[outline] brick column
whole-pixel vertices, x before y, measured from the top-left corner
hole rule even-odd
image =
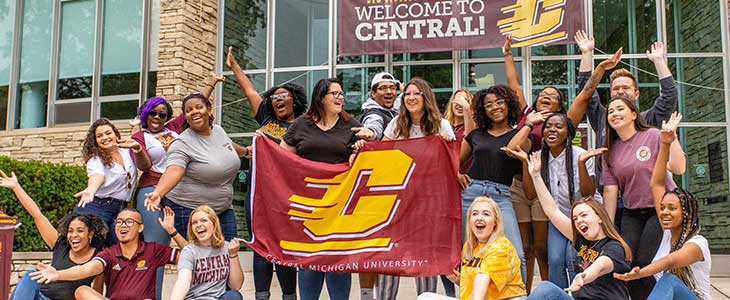
[[[217,0],[161,0],[160,7],[160,25],[158,55],[157,87],[156,95],[164,95],[177,111],[180,107],[182,97],[204,85],[206,80],[214,72],[216,52],[217,16]]]

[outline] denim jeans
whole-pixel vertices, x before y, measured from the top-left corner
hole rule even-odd
[[[522,244],[521,237],[517,220],[510,197],[509,186],[485,180],[478,180],[472,179],[462,193],[462,228],[464,233],[466,228],[467,211],[476,197],[483,195],[489,195],[498,205],[503,218],[504,233],[507,239],[512,243],[520,258],[521,262],[521,272],[523,284],[526,282],[525,273],[526,275],[526,262]]]
[[[50,300],[49,298],[43,295],[40,291],[40,285],[38,282],[31,279],[30,274],[36,270],[32,269],[27,271],[17,284],[13,292],[10,297],[11,300]],[[16,294],[18,295],[16,298]]]
[[[175,214],[175,228],[182,237],[188,240],[187,233],[187,228],[191,213],[193,209],[182,206],[175,203],[171,200],[164,198],[164,205],[171,208]],[[232,240],[236,234],[236,223],[234,210],[229,208],[216,216],[218,216],[223,236],[226,241]]]
[[[144,226],[144,232],[143,236],[145,242],[154,242],[169,246],[171,238],[167,232],[162,228],[157,218],[164,218],[163,212],[160,210],[148,210],[144,204],[146,194],[154,191],[154,186],[150,186],[148,187],[144,187],[138,190],[136,200],[136,209],[141,213]],[[158,267],[156,271],[156,299],[162,299],[162,289],[164,277],[164,267]]]
[[[542,281],[537,287],[533,289],[527,299],[530,300],[573,300],[574,298],[566,293],[564,290],[553,283],[549,281]]]
[[[112,198],[102,198],[94,197],[94,200],[83,207],[76,207],[74,212],[83,213],[87,213],[98,216],[105,222],[109,231],[107,235],[106,241],[108,245],[116,244],[117,240],[114,229],[114,222],[119,212],[127,206],[128,202]]]
[[[298,280],[301,300],[319,300],[324,281],[326,281],[329,298],[335,300],[349,299],[349,297],[351,286],[351,273],[321,272],[303,269],[299,269],[298,274],[299,275]]]
[[[649,300],[663,300],[665,299],[682,300],[699,299],[680,279],[670,272],[665,272],[662,276],[660,280],[656,282],[656,284],[648,297]]]
[[[561,288],[567,288],[575,276],[576,275],[573,266],[573,251],[571,241],[567,238],[550,222],[548,225],[548,280]]]
[[[620,233],[630,248],[633,255],[633,259],[631,263],[632,268],[637,266],[642,268],[650,264],[657,251],[663,235],[662,228],[660,227],[655,207],[634,209],[624,208],[622,214],[621,228]],[[653,275],[643,278],[627,282],[628,290],[632,300],[642,300],[646,299],[653,288],[655,283]]]
[[[238,291],[231,290],[227,290],[224,294],[219,297],[218,296],[218,300],[241,300],[243,299],[242,294]]]

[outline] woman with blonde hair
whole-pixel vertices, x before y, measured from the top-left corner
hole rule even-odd
[[[182,251],[178,263],[178,276],[170,299],[207,299],[214,300],[223,299],[227,300],[242,299],[242,296],[238,290],[242,287],[244,276],[238,258],[239,242],[234,239],[229,242],[225,242],[218,216],[212,208],[206,205],[202,205],[192,210],[187,229],[187,234],[189,238],[189,243]],[[207,268],[199,268],[204,264]]]
[[[473,96],[468,89],[462,88],[455,91],[452,95],[448,103],[444,113],[444,117],[451,125],[454,131],[457,140],[459,141],[463,139],[469,132],[475,128],[475,125],[471,109],[471,103]]]
[[[454,270],[452,274],[448,275],[449,279],[460,285],[460,299],[524,299],[527,294],[525,287],[522,281],[520,266],[521,261],[515,248],[505,235],[502,215],[497,203],[488,196],[483,195],[475,198],[467,212],[467,222],[465,241],[462,251],[462,259],[459,270]],[[422,294],[418,299],[454,299],[431,293]]]

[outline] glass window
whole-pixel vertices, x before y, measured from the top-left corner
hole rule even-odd
[[[152,8],[150,12],[149,33],[148,58],[147,84],[147,94],[144,98],[151,98],[157,96],[157,81],[158,59],[159,32],[160,30],[160,0],[151,0],[151,4]]]
[[[653,42],[657,40],[656,33],[657,24],[656,17],[655,0],[593,0],[593,24],[595,40],[596,54],[600,53],[599,49],[608,53],[614,52],[622,46],[624,49],[624,53],[644,53]]]
[[[7,113],[10,73],[10,69],[12,58],[13,33],[15,16],[15,0],[0,0],[0,41],[7,41],[0,44],[0,130],[5,130],[6,128]]]
[[[337,61],[338,64],[350,64],[371,63],[381,63],[385,61],[384,55],[361,55],[359,56],[338,56]]]
[[[384,71],[384,67],[375,67],[373,68],[364,68],[342,69],[337,70],[337,78],[343,82],[343,89],[346,93],[345,104],[345,110],[354,115],[358,115],[361,111],[361,105],[366,101],[370,94],[370,85],[373,77],[376,74]]]
[[[91,102],[87,101],[81,101],[83,102],[56,103],[55,107],[56,123],[58,124],[81,123],[86,123],[90,122],[91,110]]]
[[[496,84],[506,84],[505,69],[503,62],[494,62],[492,63],[479,63],[461,64],[461,70],[462,86],[474,91],[490,87]],[[522,83],[522,62],[516,61],[516,67],[519,73],[520,81]]]
[[[19,86],[17,90],[16,101],[15,121],[14,128],[33,128],[46,126],[46,113],[48,94],[48,87],[51,45],[52,7],[46,0],[23,0],[23,16],[19,79]]]
[[[305,88],[306,94],[308,101],[311,101],[311,96],[314,85],[320,80],[323,79],[328,78],[328,72],[325,70],[310,70],[308,71],[302,71],[280,72],[274,73],[274,85],[280,85],[289,82],[297,84]]]
[[[254,119],[255,113],[251,111],[250,105],[247,98],[236,82],[235,77],[231,76],[226,76],[226,80],[222,83],[222,116],[221,125],[228,134],[235,133],[252,132],[259,128],[258,122]],[[247,74],[248,77],[257,89],[260,95],[265,92],[265,74]]]
[[[276,67],[311,66],[319,66],[328,64],[328,2],[316,0],[288,0],[276,2],[275,49],[274,63]]]
[[[688,85],[678,84],[679,98],[678,107],[680,111],[684,116],[683,122],[725,122],[725,100],[723,92],[723,70],[722,66],[723,62],[721,57],[708,57],[704,58],[696,57],[694,58],[685,58],[669,59],[669,66],[676,80],[689,83],[693,85]]]
[[[565,55],[569,55],[580,54],[579,48],[574,44],[567,45],[556,45],[542,46],[530,47],[531,53],[534,56],[548,56]]]
[[[579,61],[575,60],[561,60],[559,61],[533,61],[531,65],[532,67],[532,100],[535,101],[538,97],[539,92],[546,87],[551,86],[555,87],[563,93],[564,97],[563,101],[566,109],[570,106],[575,97],[579,93],[578,86],[577,77],[579,65]]]
[[[265,69],[267,51],[266,46],[267,10],[266,0],[226,0],[225,5],[224,28],[224,49],[223,58],[225,59],[229,46],[235,48],[233,52],[239,63],[244,70],[259,69]],[[301,60],[300,64],[305,61]]]
[[[104,17],[102,59],[100,96],[134,94],[139,93],[139,85],[141,65],[142,31],[142,22],[143,0],[104,0]]]
[[[100,116],[112,120],[123,120],[134,119],[136,116],[137,109],[139,105],[139,101],[135,99],[136,100],[121,101],[105,102],[101,102],[100,107]]]
[[[710,246],[713,253],[729,253],[730,235],[727,234],[727,224],[722,221],[727,219],[730,214],[728,208],[728,166],[726,128],[722,127],[704,127],[700,128],[680,128],[679,136],[687,155],[687,166],[685,174],[675,181],[682,184],[684,188],[692,193],[699,200],[700,222],[702,226],[702,234],[710,241]]]
[[[237,232],[236,236],[248,240],[250,239],[250,235],[247,229],[246,209],[243,205],[248,202],[243,199],[247,195],[248,185],[250,178],[250,169],[251,161],[245,158],[241,158],[240,165],[237,178],[233,182],[233,189],[234,189],[232,205],[236,216],[237,224]],[[242,146],[247,146],[252,144],[252,137],[232,137],[231,140],[235,143]]]
[[[715,0],[711,1],[685,0],[666,0],[666,8],[665,12],[667,27],[667,36],[668,52],[722,52],[721,23],[721,10],[719,1]]]
[[[58,99],[91,98],[93,69],[95,21],[96,6],[94,0],[61,1],[61,21],[59,55],[58,76]]]
[[[453,70],[452,65],[425,65],[403,66],[393,67],[393,75],[405,83],[412,78],[419,77],[429,82],[432,86],[441,111],[443,111],[446,106],[447,105],[453,90]]]
[[[452,51],[443,51],[441,52],[436,52],[414,53],[399,53],[393,54],[393,62],[410,61],[436,60],[452,59]]]
[[[3,115],[0,115],[0,130],[4,130],[6,129],[7,121],[7,111],[9,92],[9,87],[7,86],[0,86],[0,113]]]
[[[488,49],[483,49],[467,50],[461,51],[461,57],[464,59],[491,58],[503,58],[502,48],[490,48]],[[515,58],[521,56],[522,48],[512,48],[513,57]]]

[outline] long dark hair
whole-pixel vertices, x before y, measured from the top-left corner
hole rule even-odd
[[[314,87],[311,98],[311,103],[308,110],[304,115],[310,122],[315,123],[322,119],[323,114],[324,116],[325,110],[323,100],[327,93],[330,85],[335,83],[341,85],[342,87],[342,83],[336,78],[326,78],[318,81]],[[348,121],[353,117],[343,109],[338,115],[342,121]]]
[[[610,168],[610,158],[612,147],[619,139],[617,131],[610,126],[608,118],[609,114],[607,108],[605,119],[607,133],[605,136],[605,140],[604,145],[608,150],[603,155],[606,163]],[[633,101],[623,97],[616,97],[611,99],[609,105],[613,102],[619,100],[621,101],[637,116],[633,123],[634,127],[637,131],[645,131],[651,127],[645,123]]]
[[[566,125],[568,132],[565,143],[565,166],[568,179],[568,185],[569,191],[568,195],[569,203],[573,204],[574,189],[575,185],[574,180],[574,175],[572,145],[572,140],[576,134],[576,130],[567,115],[563,113],[553,113],[547,117],[543,123],[542,133],[544,138],[546,127],[545,125],[551,118],[556,117],[561,118]],[[550,191],[549,174],[549,168],[548,164],[549,162],[550,148],[543,137],[541,153],[541,162],[542,166],[541,171],[541,175],[549,191]]]
[[[194,92],[184,97],[182,101],[182,113],[185,114],[185,106],[190,100],[195,99],[200,99],[208,109],[208,118],[209,118],[208,122],[210,127],[213,127],[214,118],[212,114],[212,104],[206,96],[199,92]],[[187,121],[182,124],[184,130],[189,128],[189,125]]]
[[[106,245],[106,237],[109,231],[104,221],[98,216],[86,213],[71,212],[61,220],[57,228],[58,234],[58,238],[56,243],[60,242],[67,243],[68,227],[72,221],[79,221],[85,224],[90,233],[93,233],[90,243],[90,247],[100,249],[110,245]]]
[[[417,87],[422,94],[424,110],[424,112],[420,120],[420,127],[424,135],[427,136],[438,134],[440,131],[441,116],[435,96],[432,90],[430,83],[418,77],[414,77],[404,86],[404,92],[409,86],[413,85]],[[404,103],[400,107],[395,130],[395,136],[406,139],[409,138],[410,130],[413,124],[413,120]],[[405,95],[402,100],[405,101]]]
[[[475,94],[472,103],[472,111],[474,111],[474,120],[479,128],[488,129],[492,128],[493,124],[492,120],[488,117],[484,104],[486,100],[486,96],[489,94],[493,94],[498,97],[506,100],[508,108],[508,124],[513,127],[518,121],[519,115],[521,112],[518,106],[518,99],[514,92],[510,88],[505,85],[499,84],[479,91]]]
[[[680,235],[671,247],[670,253],[681,249],[687,241],[699,233],[700,229],[698,202],[696,198],[689,192],[678,187],[671,191],[667,191],[664,196],[668,194],[675,194],[679,199],[682,209],[682,219]],[[697,288],[697,283],[694,277],[694,274],[689,266],[670,270],[670,272],[677,276],[689,289],[699,297],[696,292]]]
[[[96,141],[96,129],[100,126],[106,125],[110,126],[118,139],[122,138],[121,137],[119,130],[113,125],[109,119],[105,118],[100,118],[93,123],[90,127],[85,138],[82,150],[82,156],[84,160],[84,163],[86,163],[92,158],[98,156],[102,161],[105,166],[110,168],[113,167],[113,160],[110,153],[108,153],[100,148]]]
[[[266,115],[275,115],[272,102],[270,97],[279,89],[284,89],[289,92],[293,99],[293,113],[294,119],[302,115],[306,112],[307,108],[307,100],[305,91],[303,87],[299,85],[292,83],[286,83],[281,85],[275,86],[269,89],[262,94],[262,100],[261,107]]]

